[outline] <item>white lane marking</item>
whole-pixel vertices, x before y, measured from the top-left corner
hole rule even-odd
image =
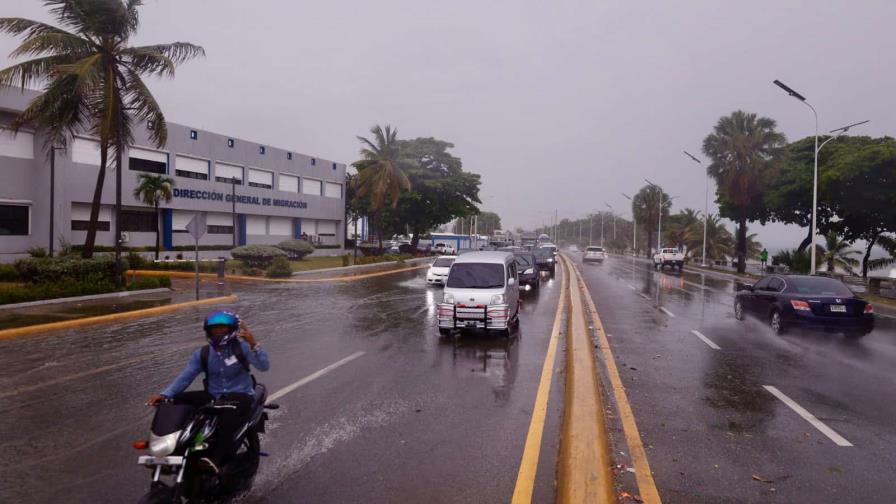
[[[650,299],[647,295],[643,293],[639,293],[639,295],[645,299],[649,300]]]
[[[658,308],[669,316],[675,318],[675,314],[674,314],[670,311],[664,307],[662,307]]]
[[[848,441],[822,422],[808,411],[794,401],[789,397],[773,386],[765,385],[765,389],[783,402],[817,429],[824,434],[836,444],[843,447],[849,447],[854,445]]]
[[[690,331],[699,338],[710,347],[715,350],[720,350],[720,347],[700,332],[696,330]]]
[[[359,351],[311,374],[275,392],[268,397],[268,401],[273,401],[306,384],[351,361],[360,357],[366,353],[363,351]]]
[[[896,319],[896,316],[892,315],[889,315],[881,313],[875,313],[875,316],[878,316],[886,318]]]

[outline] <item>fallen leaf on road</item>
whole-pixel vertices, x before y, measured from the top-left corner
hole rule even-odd
[[[760,476],[754,474],[752,477],[753,480],[765,483],[771,483],[774,481],[766,479]]]

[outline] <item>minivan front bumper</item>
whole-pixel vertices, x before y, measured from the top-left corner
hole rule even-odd
[[[443,329],[487,329],[502,330],[509,328],[510,316],[510,308],[507,304],[495,305],[472,305],[441,303],[438,306],[438,328]]]

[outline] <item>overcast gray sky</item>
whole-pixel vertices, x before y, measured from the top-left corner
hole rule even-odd
[[[896,2],[890,1],[582,1],[382,0],[375,2],[324,1],[148,0],[141,12],[140,43],[188,41],[205,46],[207,58],[182,66],[174,80],[150,83],[169,120],[348,163],[357,159],[357,136],[376,123],[398,126],[400,137],[432,136],[453,142],[466,169],[482,174],[484,209],[499,212],[506,227],[540,225],[556,207],[562,216],[577,217],[610,204],[627,216],[631,210],[620,192],[634,193],[648,176],[678,198],[674,207],[703,208],[704,172],[682,154],[682,148],[699,155],[702,141],[719,117],[739,108],[774,118],[790,140],[814,132],[811,111],[770,84],[776,77],[803,93],[819,110],[822,131],[868,118],[873,122],[855,132],[877,136],[896,132],[893,94],[896,85],[894,21]],[[797,245],[801,231],[778,225],[761,229],[753,228],[770,250]],[[39,0],[2,0],[2,15],[49,20]],[[0,66],[17,42],[5,36],[0,39]]]

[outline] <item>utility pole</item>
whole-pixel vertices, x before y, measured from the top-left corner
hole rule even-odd
[[[232,213],[232,236],[233,246],[236,247],[238,246],[237,237],[237,218],[235,209],[236,207],[235,188],[238,179],[236,177],[232,177],[231,180],[232,189],[231,193]]]

